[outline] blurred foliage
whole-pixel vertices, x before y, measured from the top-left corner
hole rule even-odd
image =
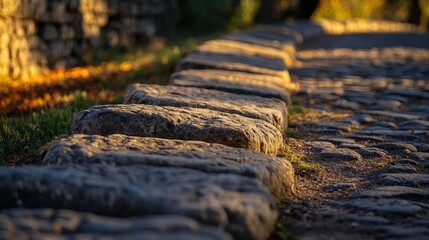
[[[314,19],[327,18],[327,19],[344,20],[355,18],[378,20],[388,20],[402,22],[406,22],[409,17],[409,9],[411,4],[411,0],[350,0],[346,1],[340,0],[320,0],[319,6],[313,16]],[[419,0],[422,11],[421,21],[423,27],[427,27],[429,12],[429,0]]]
[[[374,19],[382,19],[382,12],[385,0],[350,0],[346,1],[342,0],[321,0],[318,8],[314,14],[312,18],[325,18],[339,20],[345,20],[353,18]]]
[[[181,0],[182,20],[182,28],[189,28],[197,32],[209,32],[221,30],[233,31],[239,29],[247,27],[253,23],[256,17],[260,4],[260,0],[203,0],[205,1],[197,0]]]
[[[255,23],[267,23],[284,20],[291,20],[299,10],[292,4],[293,0],[192,0],[181,0],[182,20],[182,29],[187,29],[193,32],[208,32],[216,30],[233,31],[248,27]],[[325,19],[345,20],[355,18],[377,20],[388,20],[401,22],[405,22],[409,19],[411,0],[320,0],[319,5],[312,18],[316,19],[327,18]],[[429,0],[418,0],[423,12],[421,18],[422,26],[427,26],[429,13]],[[305,4],[305,0],[301,0],[303,7],[310,6]]]

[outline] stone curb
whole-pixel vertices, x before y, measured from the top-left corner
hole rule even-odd
[[[289,90],[295,89],[286,66],[294,60],[295,47],[309,38],[328,32],[343,33],[356,30],[350,23],[342,25],[337,22],[318,24],[307,22],[297,22],[293,24],[281,24],[269,26],[259,26],[239,33],[229,34],[204,44],[180,61],[172,78],[172,86],[158,87],[158,95],[151,95],[136,86],[132,86],[124,102],[129,104],[93,107],[78,114],[73,121],[72,133],[100,134],[108,136],[74,135],[52,145],[43,162],[52,166],[9,168],[0,168],[1,193],[7,198],[1,198],[2,206],[13,208],[42,208],[36,211],[15,209],[0,212],[0,218],[9,220],[8,224],[19,234],[26,236],[31,233],[42,238],[49,234],[61,236],[58,231],[25,228],[20,221],[23,216],[31,215],[51,227],[46,218],[43,208],[70,209],[78,212],[65,213],[60,209],[54,216],[73,215],[91,225],[85,231],[69,230],[70,234],[83,234],[90,237],[104,234],[96,229],[112,226],[122,233],[129,230],[117,226],[124,221],[138,225],[140,220],[129,219],[93,220],[98,222],[91,226],[92,219],[102,217],[86,215],[78,211],[87,211],[102,215],[117,217],[138,216],[153,224],[151,232],[156,239],[166,239],[173,235],[209,239],[230,239],[229,233],[236,239],[266,239],[274,228],[277,214],[273,196],[284,196],[294,193],[294,174],[289,161],[239,148],[246,148],[275,155],[284,142],[281,130],[287,127],[287,105],[291,105]],[[189,94],[178,101],[173,92],[186,88]],[[177,218],[185,218],[191,226],[175,227]],[[137,239],[148,234],[144,229],[131,236]],[[253,110],[239,111],[239,105],[256,106]],[[162,221],[150,220],[154,214],[161,214]],[[278,112],[270,114],[262,109],[274,107]],[[164,144],[153,144],[154,140],[146,137],[164,137],[156,141]],[[208,103],[209,95],[213,101],[218,96],[218,102]],[[166,225],[173,228],[160,232]],[[222,126],[224,130],[214,135]],[[129,136],[111,134],[123,133]],[[207,143],[188,140],[201,140]],[[229,147],[210,142],[233,146]],[[237,133],[235,139],[231,133]],[[14,236],[6,235],[10,240]]]

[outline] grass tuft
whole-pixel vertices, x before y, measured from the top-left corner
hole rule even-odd
[[[304,161],[298,154],[294,153],[290,146],[285,146],[283,153],[286,159],[290,161],[294,167],[295,169],[296,174],[300,176],[305,176],[310,177],[316,175],[317,175],[323,172],[323,167],[316,163],[309,163]]]
[[[276,225],[276,227],[272,237],[273,239],[290,240],[295,240],[296,238],[296,237],[292,231],[292,222],[289,220],[283,219],[279,219]]]

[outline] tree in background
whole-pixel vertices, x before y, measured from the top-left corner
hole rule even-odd
[[[318,7],[319,6],[320,0],[305,0],[307,1],[301,0],[292,0],[292,5],[293,15],[294,19],[310,19]]]
[[[413,24],[418,25],[423,27],[427,27],[428,25],[429,5],[429,1],[427,0],[411,0],[409,4],[409,8],[407,22]]]

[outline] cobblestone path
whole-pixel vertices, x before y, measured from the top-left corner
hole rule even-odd
[[[45,154],[42,166],[0,167],[0,239],[170,239],[245,240],[286,239],[294,236],[300,239],[428,239],[429,226],[429,34],[420,34],[410,25],[385,22],[345,22],[323,21],[318,23],[300,22],[255,27],[244,31],[225,35],[205,43],[180,61],[167,86],[136,84],[130,86],[122,104],[95,106],[76,114],[71,126],[72,135],[53,143]],[[349,34],[369,30],[372,34]]]
[[[320,164],[323,169],[319,176],[298,180],[300,197],[297,201],[286,201],[283,206],[284,221],[291,221],[295,234],[301,239],[428,239],[429,233],[429,35],[409,34],[351,34],[335,36],[320,36],[305,43],[296,55],[297,60],[290,71],[293,80],[301,84],[301,89],[293,99],[299,101],[307,109],[290,123],[295,129],[294,139],[288,139],[294,151],[301,154],[304,160]]]

